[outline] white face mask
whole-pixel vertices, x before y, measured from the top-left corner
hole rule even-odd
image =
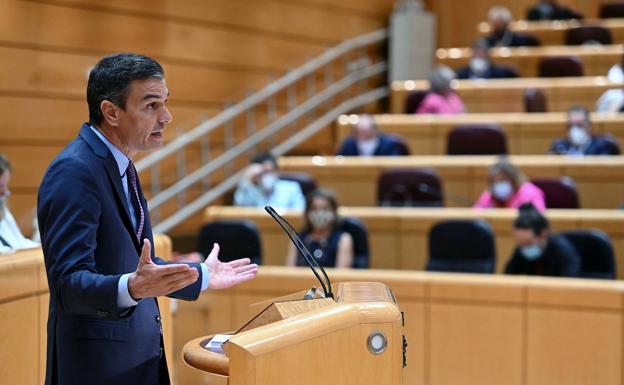
[[[365,140],[358,140],[357,144],[358,148],[359,151],[362,156],[373,156],[378,145],[378,139],[377,137],[373,137],[373,138]]]
[[[586,130],[582,126],[575,125],[570,128],[568,134],[569,138],[571,142],[574,146],[579,147],[585,145],[590,139],[590,137]]]
[[[274,173],[270,172],[262,175],[260,181],[261,188],[266,192],[269,192],[273,190],[278,179],[277,175]]]
[[[477,74],[481,74],[485,72],[489,68],[489,64],[488,60],[481,58],[475,57],[470,59],[470,63],[469,64],[472,71]]]
[[[509,181],[500,181],[494,183],[491,189],[492,194],[497,200],[502,201],[507,201],[511,196],[513,192],[513,187]]]
[[[533,245],[528,245],[520,247],[520,251],[522,255],[525,259],[529,261],[533,261],[537,259],[541,256],[543,251],[542,250],[540,246],[536,244],[531,244]]]
[[[316,229],[323,229],[329,226],[333,222],[335,218],[334,213],[330,210],[314,210],[309,212],[308,218],[312,226]]]

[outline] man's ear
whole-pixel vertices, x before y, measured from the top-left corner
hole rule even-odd
[[[115,104],[108,100],[103,100],[100,104],[100,108],[102,112],[104,118],[109,125],[117,127],[118,123],[119,115],[118,117],[119,107],[115,105]]]

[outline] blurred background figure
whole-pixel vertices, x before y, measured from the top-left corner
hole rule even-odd
[[[522,173],[520,169],[505,159],[501,159],[491,166],[488,171],[488,188],[483,192],[473,208],[518,208],[526,203],[532,203],[539,211],[545,211],[545,200],[543,191],[527,180],[526,176]]]
[[[490,35],[486,37],[486,41],[489,47],[499,46],[500,47],[508,47],[531,46],[539,45],[535,38],[527,35],[513,32],[510,28],[510,24],[512,20],[512,15],[509,9],[503,6],[493,6],[488,13],[488,19],[491,31]]]
[[[305,213],[305,225],[300,234],[306,246],[320,265],[326,267],[348,268],[352,266],[354,255],[354,244],[352,236],[341,228],[341,220],[338,216],[338,203],[334,194],[324,190],[316,190],[307,197]],[[289,266],[307,266],[305,261],[291,243],[286,263]]]
[[[485,39],[479,39],[472,47],[472,56],[467,66],[462,67],[457,70],[457,77],[460,79],[485,79],[508,78],[514,78],[518,77],[517,71],[509,67],[495,64],[491,62],[490,53],[489,55],[490,47]]]
[[[574,277],[579,276],[581,269],[581,258],[572,244],[565,237],[550,233],[548,220],[531,204],[525,204],[520,207],[518,216],[514,222],[513,235],[517,245],[505,269],[506,274]]]
[[[549,153],[555,154],[583,156],[586,155],[614,155],[619,154],[619,147],[613,138],[606,136],[593,135],[589,111],[585,108],[581,106],[574,106],[567,111],[567,136],[564,138],[556,139],[552,144]]]
[[[7,201],[10,196],[9,182],[10,183],[12,167],[8,159],[2,154],[0,154],[0,253],[11,253],[18,250],[23,249],[39,247],[39,243],[34,242],[23,236],[16,222],[7,205]],[[36,233],[38,237],[38,232],[34,232]]]
[[[460,96],[452,89],[451,83],[456,77],[455,72],[447,66],[443,65],[439,65],[433,72],[429,79],[430,85],[430,90],[419,105],[416,111],[417,114],[460,114],[466,111]]]
[[[583,15],[567,7],[558,4],[558,0],[540,0],[537,4],[530,8],[527,13],[527,19],[532,21],[543,20],[560,20],[583,19]]]
[[[269,205],[275,208],[301,210],[305,209],[305,198],[300,186],[297,182],[280,179],[277,171],[278,167],[276,158],[269,153],[263,153],[253,158],[250,166],[246,169],[242,178],[234,194],[234,204],[238,206],[253,207],[262,207]]]
[[[354,127],[353,134],[344,140],[339,149],[336,155],[349,156],[387,156],[406,155],[403,144],[396,137],[380,132],[378,127],[371,115],[365,114],[360,116],[357,123]]]

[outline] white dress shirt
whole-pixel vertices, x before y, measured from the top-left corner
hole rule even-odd
[[[12,253],[18,250],[32,248],[36,248],[41,245],[35,242],[34,242],[23,236],[17,224],[15,219],[9,210],[4,204],[0,208],[3,211],[0,214],[0,237],[0,254],[8,253]]]

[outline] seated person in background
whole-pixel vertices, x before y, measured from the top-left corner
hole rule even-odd
[[[472,56],[469,62],[469,65],[462,67],[457,70],[457,77],[460,79],[484,79],[507,78],[516,78],[518,75],[514,70],[506,66],[498,65],[491,62],[489,54],[489,45],[485,39],[480,39],[472,46]]]
[[[486,41],[489,47],[499,46],[500,47],[508,47],[531,46],[535,45],[535,39],[529,36],[522,34],[513,32],[510,28],[509,25],[512,20],[512,15],[508,8],[501,6],[493,6],[488,13],[488,20],[490,25],[491,31],[490,35],[486,37]]]
[[[21,249],[34,248],[39,247],[40,244],[32,241],[23,236],[17,224],[15,219],[7,207],[7,200],[10,195],[9,184],[11,176],[11,164],[4,155],[0,154],[0,253],[11,253]]]
[[[353,135],[345,139],[342,144],[336,155],[349,156],[389,156],[404,155],[402,148],[396,139],[390,135],[384,134],[380,132],[376,123],[371,115],[365,114],[360,116],[358,121],[354,128]]]
[[[529,9],[527,13],[527,19],[532,21],[545,20],[560,20],[583,19],[583,15],[569,8],[558,4],[557,0],[540,0],[537,4]]]
[[[616,83],[624,83],[624,71],[622,65],[624,62],[624,55],[621,56],[620,63],[618,63],[614,64],[610,69],[607,75],[609,81]]]
[[[510,274],[549,276],[574,277],[579,276],[581,268],[581,259],[573,245],[563,236],[550,234],[548,221],[532,204],[526,204],[520,207],[519,214],[514,223],[514,229],[513,233],[517,246],[506,266],[505,273]]]
[[[303,210],[305,206],[305,199],[300,186],[297,182],[279,179],[277,172],[277,162],[274,156],[269,153],[265,153],[257,156],[252,159],[252,163],[245,171],[234,194],[234,203],[236,206],[255,207],[262,207],[269,205],[277,209],[286,209]]]
[[[300,234],[306,246],[312,255],[321,266],[326,267],[351,268],[353,262],[354,254],[353,238],[350,234],[342,230],[340,224],[340,219],[337,214],[338,206],[336,198],[332,193],[322,190],[316,190],[307,197],[305,213],[305,225]],[[287,266],[308,266],[302,257],[291,243],[286,262]]]
[[[606,91],[600,96],[596,104],[596,112],[601,113],[614,113],[621,112],[622,107],[624,107],[624,91],[620,88],[614,88]],[[621,63],[624,62],[624,55],[623,55],[620,63],[613,65],[608,72],[607,77],[610,82],[617,83],[624,83],[624,72]]]
[[[581,106],[574,106],[567,111],[567,138],[556,139],[552,144],[549,153],[563,155],[575,155],[579,156],[586,155],[612,155],[614,151],[614,147],[611,142],[601,136],[595,136],[591,134],[592,129],[589,111]]]
[[[489,188],[484,191],[473,207],[476,208],[517,208],[526,203],[532,203],[535,207],[541,211],[545,210],[545,201],[543,191],[533,184],[531,184],[518,168],[502,157],[499,161],[491,166],[488,171],[488,180]]]
[[[439,65],[433,72],[430,78],[430,90],[417,108],[416,114],[460,114],[465,112],[465,107],[458,94],[454,92],[451,86],[451,82],[455,79],[456,75],[452,69],[444,65]]]

